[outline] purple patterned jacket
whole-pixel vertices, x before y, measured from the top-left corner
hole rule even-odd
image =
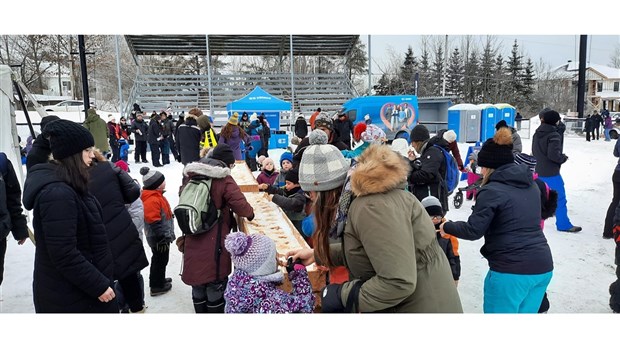
[[[293,270],[289,276],[293,286],[293,293],[288,293],[276,287],[280,284],[275,282],[261,281],[245,272],[237,269],[233,273],[228,282],[224,296],[226,302],[225,309],[225,313],[311,313],[314,307],[314,297],[308,275],[306,270]]]

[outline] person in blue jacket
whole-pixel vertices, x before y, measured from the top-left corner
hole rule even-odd
[[[533,179],[531,171],[526,165],[514,163],[510,129],[500,128],[494,137],[486,141],[478,154],[478,164],[482,169],[482,186],[477,195],[477,200],[468,221],[446,222],[440,225],[440,233],[454,236],[461,239],[474,240],[486,238],[480,253],[488,260],[489,269],[484,281],[484,300],[483,309],[485,313],[537,313],[552,277],[553,263],[551,251],[540,226],[541,216],[541,206],[540,191]]]

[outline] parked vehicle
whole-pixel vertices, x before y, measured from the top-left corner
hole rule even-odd
[[[49,112],[68,112],[77,111],[79,112],[84,111],[84,102],[77,100],[66,100],[50,106],[45,106],[45,110]],[[94,103],[90,102],[91,107],[94,107]]]
[[[383,129],[388,140],[401,137],[408,137],[409,133],[418,122],[419,116],[418,100],[416,95],[394,95],[390,96],[370,96],[354,98],[344,103],[340,113],[346,113],[350,120],[354,122],[364,120],[364,115],[370,115],[371,123]]]

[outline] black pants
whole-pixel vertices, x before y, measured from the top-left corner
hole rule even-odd
[[[111,149],[112,155],[111,162],[115,163],[116,162],[120,160],[120,147],[117,141],[113,140],[109,140],[109,144]]]
[[[132,312],[136,312],[142,310],[144,301],[143,280],[140,273],[136,273],[119,280],[118,279],[118,283],[122,289],[124,301]],[[119,301],[119,306],[123,305]]]
[[[179,153],[177,148],[176,143],[172,136],[171,136],[167,138],[167,139],[169,143],[170,151],[176,161],[180,162],[180,160]]]
[[[136,163],[141,162],[139,161],[145,162],[147,161],[146,154],[147,144],[146,146],[146,141],[141,141],[137,140],[135,141],[134,158]]]
[[[616,208],[620,202],[620,170],[615,170],[612,176],[613,190],[613,196],[611,204],[610,204],[606,215],[603,233],[603,236],[612,238],[612,232],[614,224],[613,222]]]
[[[157,166],[157,167],[161,166],[160,159],[160,148],[159,143],[149,143],[150,148],[151,152],[152,162],[153,166]]]
[[[595,127],[593,132],[592,133],[592,137],[594,140],[594,133],[596,136],[596,140],[599,140],[599,128],[601,127]]]
[[[163,251],[160,245],[159,251],[158,248],[151,248],[152,252],[151,262],[150,266],[149,285],[150,288],[160,288],[165,285],[165,281],[166,267],[169,261],[169,245]]]
[[[7,245],[7,241],[6,236],[5,238],[1,238],[0,243],[0,285],[1,285],[3,281],[4,263],[6,253]]]
[[[196,313],[224,313],[225,302],[224,295],[227,283],[227,278],[224,281],[214,282],[198,286],[192,286],[192,299]]]
[[[591,137],[591,133],[594,133],[591,131],[587,131],[586,129],[586,141],[590,141]]]

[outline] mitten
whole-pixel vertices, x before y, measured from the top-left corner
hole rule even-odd
[[[322,290],[321,307],[321,311],[324,313],[343,313],[346,308],[342,305],[341,294],[342,284],[329,284]]]
[[[293,257],[289,257],[287,260],[287,264],[286,269],[289,274],[292,273],[293,270],[298,270],[305,269],[305,267],[302,262],[302,260],[298,258],[297,260],[293,261]]]
[[[620,243],[620,225],[615,225],[612,231],[614,239],[617,243]]]

